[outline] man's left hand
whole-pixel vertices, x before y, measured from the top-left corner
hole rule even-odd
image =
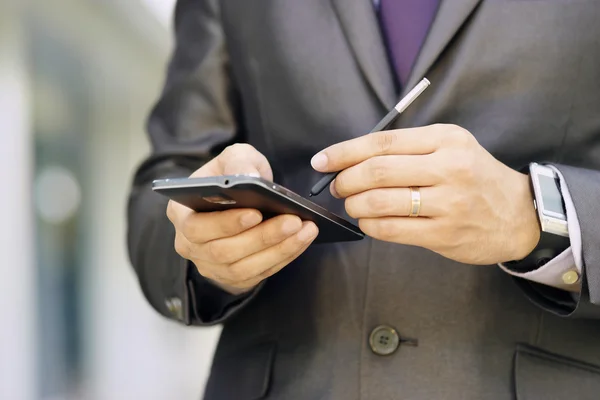
[[[423,247],[460,262],[483,265],[522,259],[533,250],[539,239],[540,231],[527,176],[504,165],[487,152],[468,131],[458,126],[438,124],[424,127],[373,133],[330,146],[313,157],[312,164],[315,169],[322,172],[341,171],[329,189],[335,197],[344,198],[347,213],[358,220],[359,226],[365,234],[380,240]],[[418,218],[408,217],[411,209],[411,186],[420,188],[421,204]]]

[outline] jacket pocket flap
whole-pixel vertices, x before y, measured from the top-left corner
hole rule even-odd
[[[205,400],[256,400],[264,398],[267,394],[269,389],[276,346],[276,341],[261,341],[235,350],[224,356],[219,356],[215,358],[205,392]]]
[[[519,345],[516,352],[514,369],[516,398],[520,400],[557,400],[577,398],[579,400],[597,400],[600,395],[600,367],[592,364],[551,353],[531,346]]]

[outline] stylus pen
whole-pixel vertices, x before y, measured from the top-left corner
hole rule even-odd
[[[430,85],[429,79],[423,78],[405,97],[401,99],[393,109],[372,129],[370,133],[386,130],[407,107]],[[336,172],[331,172],[324,175],[312,188],[309,195],[311,197],[319,194],[336,178],[340,171]]]

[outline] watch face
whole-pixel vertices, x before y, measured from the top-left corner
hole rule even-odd
[[[558,178],[554,178],[546,175],[538,174],[538,180],[542,196],[543,208],[542,212],[549,215],[563,219],[566,219],[565,213],[566,214],[564,202],[560,190],[560,186]]]

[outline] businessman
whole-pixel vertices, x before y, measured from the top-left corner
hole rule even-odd
[[[175,18],[176,44],[162,95],[150,115],[148,129],[153,151],[135,175],[128,211],[130,257],[147,300],[159,313],[189,326],[224,325],[204,397],[208,399],[597,399],[600,392],[600,63],[600,3],[592,0],[302,0],[179,0]],[[328,190],[314,199],[331,211],[353,219],[368,237],[358,242],[315,245],[318,227],[289,214],[265,220],[258,210],[244,209],[200,214],[151,192],[153,178],[247,174],[272,180],[304,195],[324,172],[341,171]],[[365,135],[424,75],[433,83],[387,131]]]

